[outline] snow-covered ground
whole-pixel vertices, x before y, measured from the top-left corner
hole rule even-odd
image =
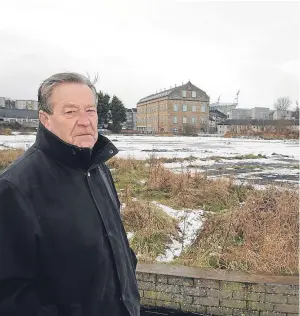
[[[110,139],[120,151],[117,157],[133,157],[137,159],[146,159],[152,156],[168,158],[186,158],[193,156],[197,160],[169,163],[165,166],[175,171],[179,171],[183,168],[196,169],[200,171],[206,172],[208,176],[213,178],[231,176],[244,183],[248,182],[253,184],[262,185],[272,182],[274,184],[287,183],[294,185],[299,183],[299,160],[300,156],[299,143],[297,140],[262,140],[242,139],[238,138],[228,139],[221,137],[192,137],[178,136],[170,137],[140,136],[108,135]],[[34,143],[35,135],[22,135],[0,136],[0,149],[9,148],[20,148],[27,149]],[[229,159],[227,158],[250,154],[266,156],[268,158],[250,159]],[[209,158],[215,156],[222,157],[217,160]]]
[[[225,177],[232,177],[236,179],[237,183],[250,184],[263,187],[265,185],[271,183],[277,185],[288,184],[294,187],[298,187],[299,181],[299,160],[300,156],[299,143],[297,140],[257,140],[236,138],[228,139],[221,137],[191,137],[177,136],[172,137],[138,136],[110,135],[109,137],[120,151],[118,157],[133,157],[137,159],[146,159],[152,156],[167,158],[188,158],[192,156],[196,159],[164,164],[175,172],[180,171],[184,168],[195,169],[206,173],[208,177],[214,178]],[[264,156],[267,158],[249,159],[238,159],[238,156],[245,156],[251,154]],[[220,157],[217,161],[214,157]]]
[[[214,178],[227,177],[234,178],[237,184],[251,184],[258,189],[264,189],[266,184],[271,183],[277,185],[287,184],[294,188],[298,188],[299,182],[299,162],[300,154],[298,141],[290,140],[283,141],[275,140],[270,141],[243,139],[229,139],[218,137],[185,137],[181,136],[173,137],[138,136],[110,135],[111,140],[120,151],[117,157],[132,157],[138,159],[146,159],[152,156],[168,158],[187,158],[191,156],[196,158],[192,160],[185,160],[181,162],[165,163],[166,166],[176,172],[185,168],[194,169],[206,173],[208,177]],[[179,240],[173,240],[168,246],[165,254],[156,259],[160,262],[168,262],[179,256],[194,240],[203,223],[203,210],[175,210],[161,204],[153,202],[165,212],[179,221],[180,236]],[[0,136],[0,149],[13,148],[20,148],[27,149],[35,142],[35,135],[20,135]],[[252,159],[237,159],[237,156],[244,156],[249,154],[266,156],[266,158]],[[128,240],[132,238],[134,234],[127,231]]]
[[[171,137],[137,136],[112,135],[108,136],[120,151],[118,157],[133,157],[137,159],[147,159],[154,152],[156,157],[163,157],[172,158],[176,157],[181,158],[193,156],[203,159],[212,156],[217,156],[228,157],[240,155],[245,155],[253,153],[270,156],[274,153],[282,155],[287,155],[291,158],[300,159],[299,143],[295,140],[262,140],[240,139],[228,139],[220,137],[187,137],[181,136]],[[35,134],[30,135],[12,135],[10,136],[0,135],[0,145],[6,147],[21,148],[25,148],[33,144],[35,139]]]
[[[158,257],[155,261],[164,262],[168,262],[179,256],[183,250],[187,249],[195,239],[197,236],[197,234],[201,227],[203,222],[203,210],[175,210],[169,207],[159,203],[153,202],[156,206],[160,208],[170,216],[179,220],[179,236],[180,240],[172,240],[171,244],[167,245],[167,249],[164,255]]]
[[[34,134],[28,135],[20,135],[15,133],[14,135],[10,135],[8,136],[4,135],[0,135],[0,149],[14,148],[18,148],[26,150],[27,149],[34,143],[36,137]]]
[[[270,156],[274,153],[284,155],[288,155],[293,158],[300,159],[300,153],[297,141],[291,140],[282,141],[278,140],[262,140],[240,139],[228,139],[220,137],[186,137],[182,136],[170,137],[138,136],[110,135],[109,137],[120,151],[119,157],[125,157],[130,156],[139,159],[146,159],[154,152],[155,156],[171,158],[176,157],[180,158],[192,156],[200,158],[206,158],[212,156],[217,156],[228,157],[232,156],[252,154],[252,153]]]

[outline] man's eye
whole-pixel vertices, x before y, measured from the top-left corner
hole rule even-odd
[[[91,112],[96,112],[96,110],[94,109],[89,109],[86,111]]]
[[[76,112],[73,110],[69,110],[71,111],[66,111],[65,114],[72,114]]]

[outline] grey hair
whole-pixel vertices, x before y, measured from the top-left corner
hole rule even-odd
[[[70,72],[60,73],[55,74],[43,81],[38,90],[38,109],[43,111],[49,114],[52,114],[52,107],[49,100],[55,87],[61,84],[66,83],[77,83],[87,85],[92,91],[95,97],[95,105],[97,105],[98,97],[96,89],[94,85],[97,81],[97,76],[92,82],[89,77],[90,76],[86,77],[78,73]]]

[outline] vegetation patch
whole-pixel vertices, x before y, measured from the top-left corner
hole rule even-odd
[[[159,255],[163,255],[165,253],[167,245],[171,242],[172,239],[178,239],[179,235],[177,225],[178,224],[177,220],[173,218],[152,203],[141,200],[135,200],[128,196],[126,196],[126,206],[122,212],[122,217],[125,228],[126,231],[135,233],[133,237],[130,241],[131,246],[139,257],[140,262],[153,262]]]
[[[20,149],[9,149],[5,150],[0,150],[0,171],[4,169],[15,160],[24,153],[24,151]]]
[[[243,270],[257,273],[284,274],[298,274],[299,228],[299,199],[298,192],[289,190],[280,190],[274,187],[270,187],[266,190],[249,192],[245,202],[241,207],[232,209],[220,214],[208,214],[202,229],[193,245],[177,260],[179,263],[191,266],[208,267],[226,269]]]
[[[173,163],[180,162],[178,163],[188,162],[192,162],[198,160],[198,158],[194,156],[188,156],[190,157],[180,158],[176,157],[170,158],[163,158],[165,157],[155,158],[159,161],[163,163]],[[149,158],[151,159],[147,160],[148,162],[152,160],[154,158]]]
[[[300,165],[298,164],[292,164],[294,165],[289,165],[288,168],[293,169],[300,169]]]
[[[203,160],[214,160],[218,162],[222,160],[239,160],[256,159],[266,159],[267,157],[267,156],[260,154],[257,155],[253,154],[249,154],[245,155],[241,155],[225,157],[223,156],[213,156],[207,157],[204,159],[200,159]]]
[[[259,165],[258,166],[256,165],[248,165],[238,164],[240,165],[236,165],[232,166],[233,169],[237,169],[238,170],[242,169],[243,171],[243,169],[247,170],[251,170],[258,169],[262,170],[265,168]]]
[[[174,173],[167,169],[161,160],[152,157],[147,161],[137,160],[132,158],[126,159],[112,158],[108,164],[111,169],[121,201],[124,206],[121,213],[126,231],[134,234],[130,241],[131,246],[137,252],[140,262],[155,262],[156,258],[165,253],[167,245],[174,240],[179,240],[178,221],[153,204],[153,200],[176,209],[202,209],[206,211],[202,227],[194,243],[171,263],[184,265],[248,271],[256,273],[285,274],[298,274],[299,230],[299,198],[298,191],[274,187],[269,187],[264,190],[255,190],[252,186],[235,185],[233,179],[208,179],[203,173],[184,169],[179,173]],[[4,168],[24,152],[20,150],[2,150],[0,154],[0,168]]]

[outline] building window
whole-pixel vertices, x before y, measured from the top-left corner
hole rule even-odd
[[[178,110],[178,105],[176,104],[173,105],[173,109],[176,113]]]
[[[183,122],[182,120],[183,124],[185,124],[187,123],[187,117],[183,117]]]
[[[196,124],[196,117],[192,117],[192,124]]]
[[[192,105],[192,112],[196,112],[196,105]]]
[[[192,91],[192,97],[195,98],[196,98],[196,91]]]
[[[174,128],[173,131],[175,133],[177,133],[178,129],[176,128]]]
[[[187,106],[188,105],[184,104],[182,106],[182,111],[185,112],[187,111]]]
[[[178,123],[178,119],[177,116],[174,116],[173,119],[173,123],[176,124]]]
[[[206,105],[201,105],[201,112],[206,112]]]
[[[182,90],[182,97],[186,97],[186,91],[184,90]]]

